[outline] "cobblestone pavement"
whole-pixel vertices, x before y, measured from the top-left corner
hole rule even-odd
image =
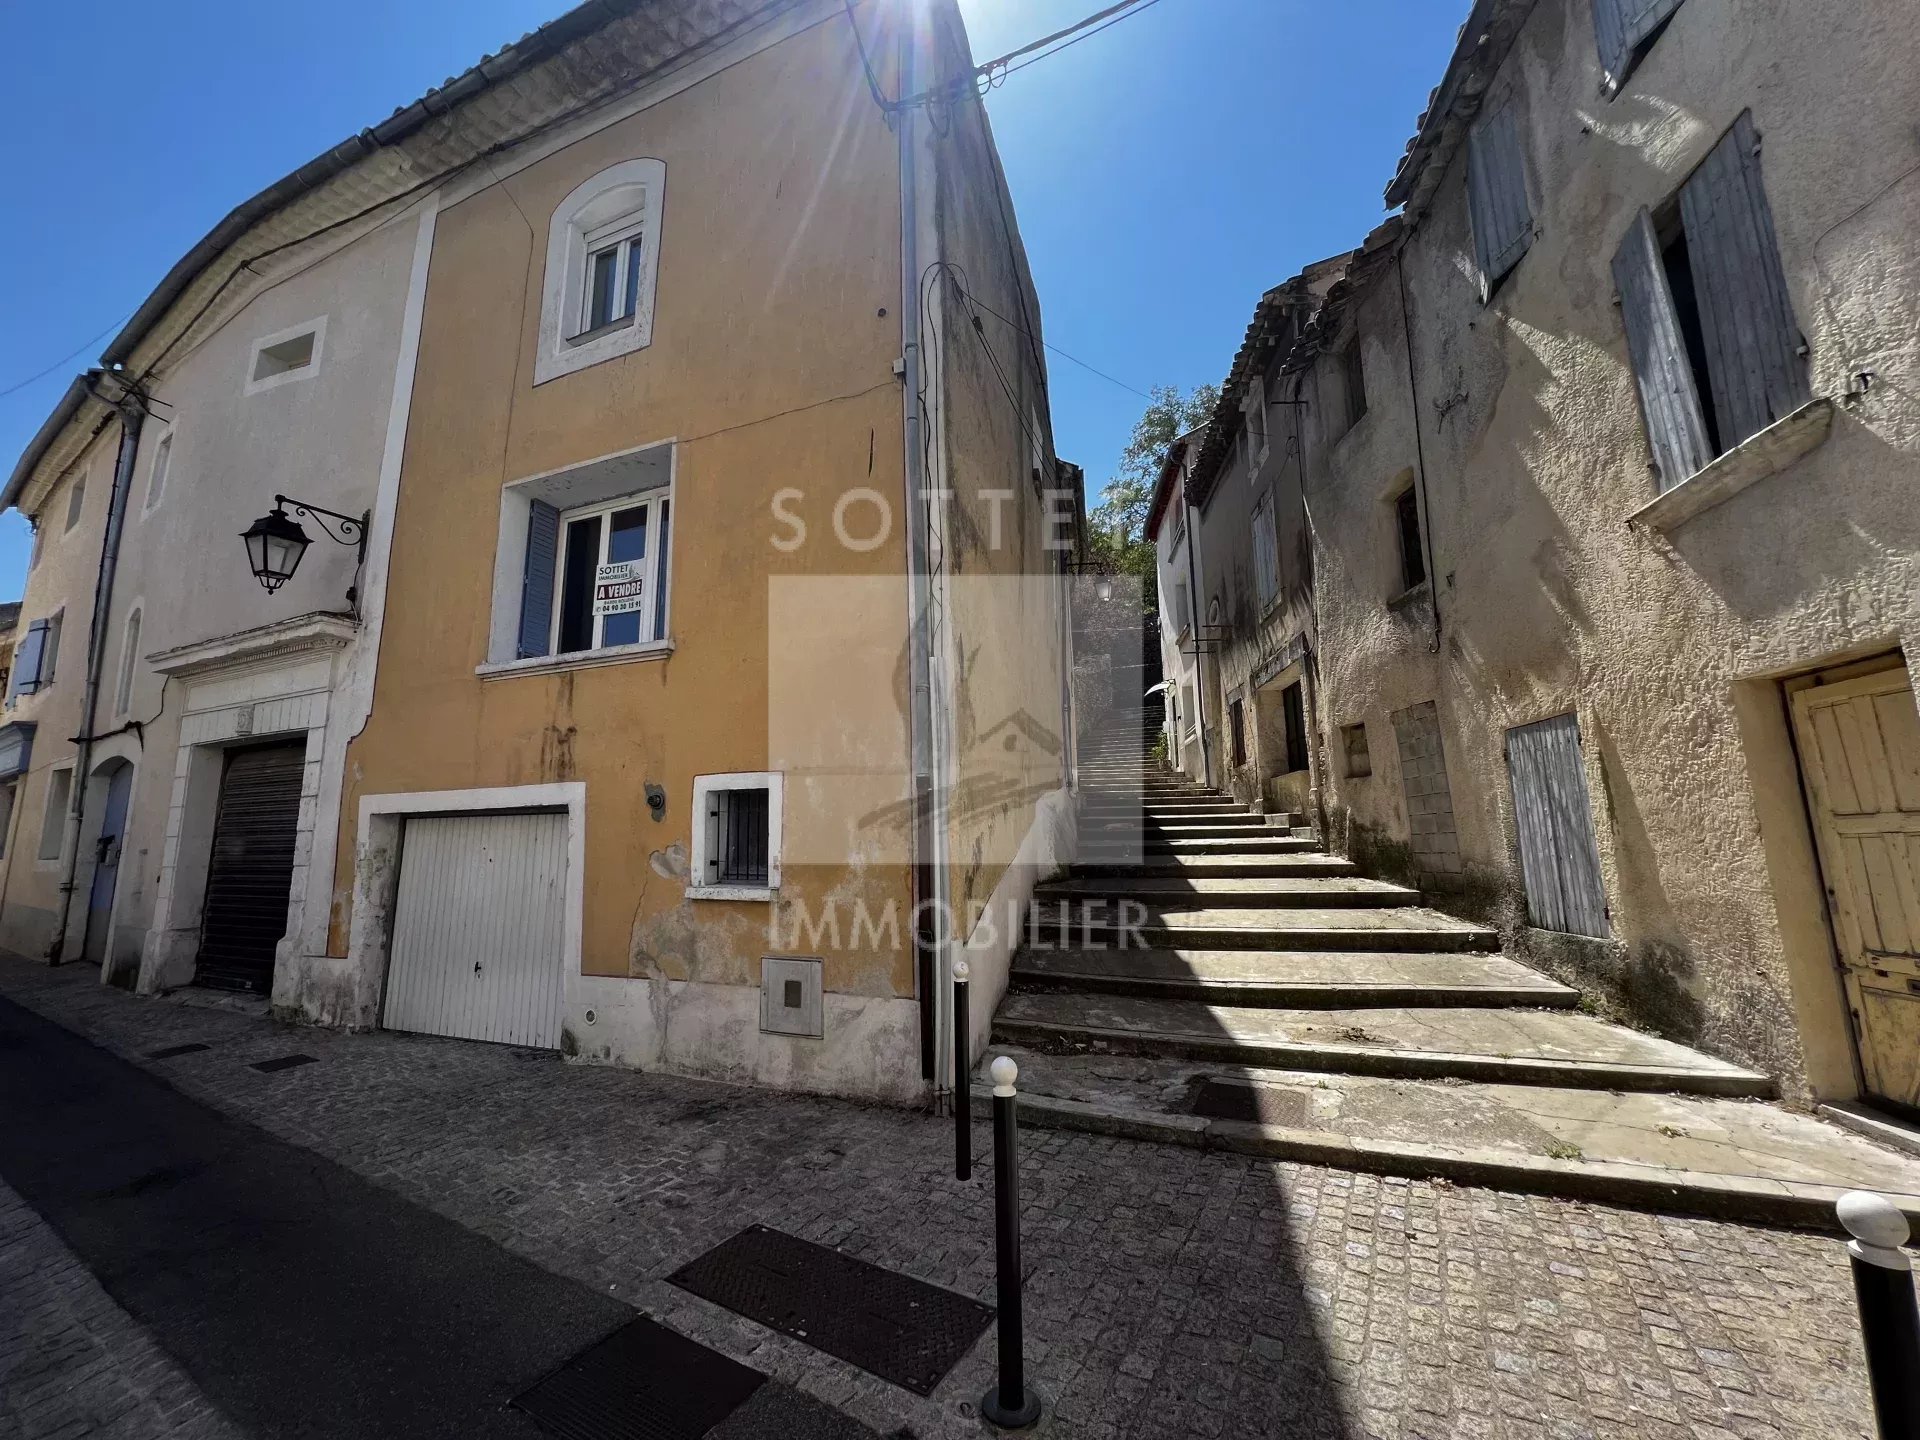
[[[164,1436],[179,1440],[235,1440],[234,1433],[147,1333],[120,1309],[50,1227],[10,1188],[0,1181],[0,1440],[37,1440],[84,1436],[133,1440]]]
[[[1030,1371],[1051,1407],[1041,1433],[1077,1437],[1287,1436],[1701,1440],[1869,1437],[1871,1428],[1843,1246],[1829,1239],[1062,1132],[1024,1135],[1022,1179]],[[965,1185],[951,1179],[951,1127],[916,1114],[564,1063],[549,1055],[415,1037],[289,1029],[227,1010],[126,996],[82,975],[0,958],[0,991],[162,1075],[185,1092],[316,1150],[556,1270],[603,1286],[687,1334],[796,1385],[885,1433],[938,1437],[981,1434],[973,1409],[991,1379],[991,1332],[926,1401],[667,1286],[660,1277],[749,1223],[763,1222],[992,1302],[991,1165]],[[262,1075],[249,1062],[298,1050],[322,1063]],[[161,1063],[141,1059],[147,1051],[193,1040],[213,1048]]]

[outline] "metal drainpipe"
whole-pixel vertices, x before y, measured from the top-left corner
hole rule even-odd
[[[119,413],[122,431],[94,595],[79,737],[64,836],[60,910],[45,956],[51,965],[61,964],[69,928],[79,860],[79,850],[96,715],[119,551],[138,442],[146,411],[132,385],[115,377],[122,389],[118,400],[109,402]]]
[[[1207,736],[1206,679],[1202,634],[1204,603],[1197,557],[1200,540],[1200,517],[1188,500],[1187,491],[1188,468],[1183,460],[1180,487],[1181,504],[1186,512],[1186,535],[1192,618],[1190,622],[1194,639],[1195,698],[1197,734],[1202,754],[1203,786],[1211,787],[1211,759]]]
[[[920,396],[924,358],[921,351],[921,286],[917,224],[913,110],[896,111],[900,181],[904,422],[907,559],[910,602],[909,653],[910,723],[914,826],[911,927],[915,949],[920,1008],[921,1073],[939,1095],[944,1068],[939,1051],[942,988],[946,982],[938,964],[938,930],[944,878],[936,861],[937,813],[934,768],[932,661],[929,625],[932,589],[927,531],[926,488]],[[920,10],[909,6],[901,43],[901,95],[917,93],[916,31]]]

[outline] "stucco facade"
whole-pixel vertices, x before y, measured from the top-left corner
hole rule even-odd
[[[929,1098],[951,1081],[950,964],[964,945],[989,1017],[1018,932],[1006,921],[1072,844],[1064,545],[1075,503],[1053,452],[1036,300],[979,99],[964,30],[952,5],[676,0],[673,20],[583,7],[243,204],[173,270],[17,466],[9,496],[43,525],[84,470],[87,502],[34,568],[23,623],[65,606],[57,679],[12,703],[0,741],[23,766],[0,896],[0,943],[29,954],[48,948],[65,866],[35,854],[48,767],[72,762],[94,586],[109,589],[73,887],[86,896],[95,854],[120,861],[108,922],[89,930],[78,899],[59,958],[97,958],[104,978],[150,991],[211,982],[215,892],[282,937],[237,978],[289,1019],[546,1043],[577,1057],[906,1102]],[[282,496],[313,542],[292,575],[263,591],[237,536]],[[119,478],[124,517],[104,568],[107,497]],[[116,403],[143,423],[124,448]],[[985,333],[978,308],[1022,320]]]
[[[1333,835],[1384,869],[1412,869],[1502,922],[1515,951],[1587,987],[1626,1018],[1769,1070],[1795,1098],[1851,1098],[1862,1086],[1791,725],[1788,693],[1802,676],[1840,677],[1854,661],[1896,665],[1913,650],[1920,607],[1920,413],[1913,409],[1911,337],[1920,314],[1920,189],[1914,185],[1917,36],[1905,7],[1682,2],[1613,98],[1606,98],[1587,0],[1479,5],[1393,191],[1408,212],[1362,252],[1297,362],[1315,407],[1305,475],[1313,525],[1322,743],[1364,724],[1373,763],[1364,777],[1330,765],[1326,801]],[[1813,404],[1783,429],[1738,444],[1710,471],[1660,496],[1611,262],[1642,207],[1657,215],[1748,110]],[[1529,923],[1506,746],[1512,727],[1575,716],[1605,899],[1604,937],[1566,935]],[[1483,302],[1470,215],[1466,132],[1486,98],[1514,112],[1533,219],[1529,249]],[[1344,337],[1359,336],[1370,400],[1366,416],[1337,439],[1326,424]],[[1416,496],[1429,575],[1403,587],[1392,504],[1409,489]],[[1434,761],[1444,775],[1458,868],[1435,863]],[[1438,741],[1410,746],[1430,702]]]

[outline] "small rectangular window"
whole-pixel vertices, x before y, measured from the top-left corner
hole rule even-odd
[[[1349,430],[1366,415],[1368,407],[1361,343],[1356,335],[1342,350],[1340,358],[1341,372],[1345,394],[1347,425]]]
[[[581,324],[582,335],[595,333],[615,325],[632,321],[636,312],[643,265],[643,236],[634,234],[615,238],[587,237],[586,281],[583,288],[586,302]]]
[[[1232,761],[1235,767],[1245,766],[1247,760],[1245,744],[1243,706],[1241,698],[1235,697],[1229,701],[1229,713]]]
[[[308,368],[314,362],[316,332],[308,331],[282,341],[261,347],[256,354],[252,378],[259,381]]]
[[[84,476],[76,476],[70,486],[64,527],[66,531],[71,531],[79,522],[84,512],[84,500],[86,487]]]
[[[1269,450],[1269,435],[1267,394],[1264,376],[1256,376],[1249,383],[1244,407],[1250,471],[1257,472],[1266,460]]]
[[[32,525],[32,537],[28,562],[28,567],[30,571],[36,568],[41,557],[43,548],[46,527],[33,520]]]
[[[1191,602],[1187,583],[1183,581],[1176,583],[1174,601],[1175,636],[1185,635],[1191,628],[1192,622]]]
[[[765,788],[725,790],[716,794],[712,817],[714,836],[709,852],[709,875],[711,883],[726,885],[763,886],[767,884],[769,848],[769,795]]]
[[[63,854],[66,817],[71,794],[72,768],[50,771],[37,858],[44,860],[59,860]]]
[[[129,615],[125,626],[119,675],[115,695],[115,714],[125,715],[130,707],[140,640],[142,612],[136,607]]]
[[[1398,495],[1393,503],[1402,592],[1412,590],[1424,582],[1427,577],[1416,490],[1410,486]]]
[[[1281,698],[1286,771],[1290,773],[1309,770],[1309,760],[1305,721],[1303,688],[1301,682],[1296,681],[1284,688]]]
[[[769,900],[780,884],[781,777],[776,773],[747,773],[695,777],[694,790],[696,824],[689,895],[695,898]]]
[[[1365,778],[1372,774],[1366,728],[1363,722],[1341,727],[1342,746],[1345,763],[1345,774],[1347,778]]]
[[[4,859],[7,852],[13,810],[17,793],[17,783],[10,782],[0,786],[0,859]]]
[[[152,510],[161,500],[166,483],[173,441],[173,433],[167,432],[158,441],[150,467],[145,509]]]

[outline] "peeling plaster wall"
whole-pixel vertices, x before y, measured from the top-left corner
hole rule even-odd
[[[1514,86],[1538,230],[1531,250],[1484,308],[1473,271],[1462,153],[1454,155],[1405,253],[1420,401],[1408,399],[1395,276],[1384,271],[1358,307],[1375,410],[1313,470],[1328,727],[1365,717],[1372,733],[1373,778],[1333,781],[1332,805],[1385,853],[1407,833],[1384,717],[1413,699],[1437,700],[1471,902],[1502,917],[1518,951],[1583,984],[1624,1017],[1771,1071],[1794,1099],[1854,1094],[1850,1040],[1822,924],[1805,912],[1816,894],[1774,676],[1920,641],[1920,374],[1914,337],[1920,330],[1920,37],[1907,6],[1687,0],[1617,99],[1602,101],[1589,5],[1574,0],[1537,5],[1496,81]],[[1763,168],[1795,315],[1811,346],[1812,393],[1836,399],[1832,437],[1798,462],[1667,533],[1625,522],[1655,491],[1609,265],[1632,215],[1667,199],[1746,107],[1764,138]],[[1520,923],[1504,730],[1568,710],[1578,713],[1615,937],[1607,943],[1545,934]],[[1377,579],[1393,552],[1375,506],[1397,470],[1417,463],[1410,426],[1416,410],[1423,432],[1442,644],[1429,655],[1429,616],[1387,608]],[[1880,377],[1864,398],[1844,398],[1860,370]]]
[[[909,894],[905,859],[883,843],[829,863],[789,855],[776,903],[696,900],[685,894],[695,775],[770,769],[770,645],[803,687],[795,701],[849,743],[848,762],[898,776],[888,802],[905,803],[906,705],[901,391],[891,369],[900,352],[896,141],[870,99],[845,23],[813,27],[539,158],[440,211],[396,519],[386,624],[371,720],[349,752],[331,953],[345,955],[354,880],[352,822],[360,795],[580,781],[586,784],[581,973],[569,977],[567,1029],[580,1056],[900,1099],[919,1087],[911,946],[878,925],[890,913],[904,938]],[[487,654],[501,486],[618,451],[670,440],[674,443],[670,656],[593,668],[479,678]],[[653,338],[646,348],[533,387],[547,216],[585,178],[635,156],[663,160],[667,174]],[[826,1042],[759,1035],[760,958],[774,952],[824,958]],[[770,614],[770,581],[787,576],[850,576],[854,588],[818,617]],[[864,487],[893,503],[884,539],[869,550],[835,540],[835,503]],[[789,487],[808,539],[784,552],[772,501]],[[805,922],[858,902],[877,922],[865,932],[843,917],[840,943]],[[865,501],[844,517],[863,540],[879,523]],[[790,816],[810,800],[804,783],[790,776],[784,801]],[[645,803],[649,781],[668,797],[658,821]],[[858,667],[855,660],[846,651],[848,623],[864,636]],[[896,598],[893,609],[868,601],[872,583]]]

